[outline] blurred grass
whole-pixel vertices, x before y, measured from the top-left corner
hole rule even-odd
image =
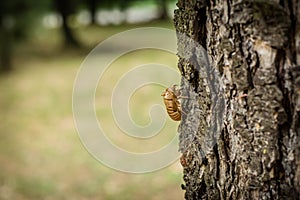
[[[136,27],[136,25],[126,25],[118,27],[113,26],[107,27],[82,27],[77,29],[77,36],[84,45],[83,50],[76,50],[64,49],[60,44],[61,39],[58,29],[48,30],[38,29],[35,33],[35,37],[30,38],[27,42],[20,45],[16,48],[15,70],[8,74],[0,76],[0,107],[1,111],[0,120],[0,199],[15,199],[19,200],[44,199],[106,199],[110,200],[121,199],[155,199],[183,199],[183,193],[180,188],[181,180],[181,168],[178,162],[160,171],[146,174],[136,175],[121,173],[108,168],[102,165],[91,156],[87,152],[81,143],[75,129],[72,112],[72,90],[77,71],[88,52],[98,43],[115,33]],[[120,141],[116,136],[111,136],[113,141],[118,145],[124,145],[124,149],[132,147],[134,151],[146,150],[162,145],[169,140],[178,125],[174,122],[169,122],[165,129],[166,134],[159,135],[157,140],[152,140],[144,145],[133,145],[135,141],[128,139]],[[139,123],[147,123],[149,105],[156,101],[161,101],[159,94],[162,88],[158,87],[153,89],[145,87],[147,98],[137,92],[133,97],[135,104],[145,104],[145,110],[138,112],[132,109],[134,119]],[[158,60],[175,68],[176,62],[174,55],[158,54],[154,52],[144,52],[146,53],[129,55],[121,61],[125,65],[131,66],[132,59],[138,57],[146,62]],[[169,22],[162,23],[154,22],[146,25],[173,28]],[[107,110],[108,119],[104,122],[108,128],[114,124],[109,117],[111,112]],[[97,99],[108,98],[105,93],[98,93]],[[152,95],[156,98],[148,101]]]

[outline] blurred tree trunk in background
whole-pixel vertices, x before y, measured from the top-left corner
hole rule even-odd
[[[0,19],[1,23],[2,21],[0,28],[0,73],[3,72],[10,71],[12,68],[12,45],[13,47],[12,40],[13,35],[11,32],[10,28],[6,26],[3,22],[4,22],[4,20],[1,16]]]
[[[184,112],[179,128],[180,138],[181,163],[184,169],[185,193],[185,199],[299,199],[300,191],[300,79],[299,26],[300,12],[300,0],[225,0],[179,0],[175,14],[175,24],[177,32],[185,34],[205,48],[211,60],[210,67],[218,71],[222,83],[217,90],[224,90],[225,108],[224,121],[214,121],[209,123],[218,112],[212,101],[214,97],[210,81],[214,76],[204,76],[199,69],[203,67],[200,55],[196,48],[191,48],[189,41],[181,39],[178,33],[179,68],[183,77],[182,85],[183,95],[190,96],[189,86],[195,94],[193,98],[181,99]]]
[[[168,0],[157,0],[158,10],[158,19],[160,20],[164,20],[169,18],[168,13]]]
[[[75,2],[70,0],[55,0],[55,5],[58,12],[61,15],[62,19],[62,29],[65,42],[65,45],[68,46],[74,47],[78,47],[80,46],[78,41],[75,37],[73,32],[69,24],[70,20],[70,16],[74,13],[75,7]]]
[[[1,1],[0,4],[0,72],[4,72],[12,70],[13,61],[14,47],[17,43],[25,39],[26,39],[28,33],[34,20],[31,16],[33,11],[42,10],[39,3],[34,2],[25,2],[21,0],[17,0],[13,1]],[[38,16],[39,11],[34,13]]]
[[[91,18],[91,25],[95,25],[96,23],[97,7],[97,0],[89,0],[88,3],[88,7],[90,12]]]

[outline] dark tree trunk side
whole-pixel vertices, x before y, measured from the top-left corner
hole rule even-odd
[[[183,77],[182,85],[183,91],[190,98],[182,100],[182,106],[187,114],[183,114],[182,121],[179,128],[180,140],[181,162],[184,168],[185,194],[185,199],[299,199],[300,191],[300,80],[299,27],[300,5],[299,0],[278,1],[274,0],[210,0],[194,0],[190,1],[178,0],[178,8],[175,12],[175,26],[177,31],[186,35],[203,46],[211,59],[211,65],[219,72],[223,87],[226,106],[226,111],[220,132],[216,131],[212,134],[208,132],[213,113],[218,111],[212,109],[212,91],[207,79],[199,69],[204,66],[198,51],[189,47],[189,42],[178,36],[178,47],[179,55],[188,55],[188,58],[180,56],[178,65]]]

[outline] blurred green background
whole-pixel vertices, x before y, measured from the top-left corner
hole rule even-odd
[[[181,167],[178,161],[172,165],[159,171],[145,174],[135,175],[118,172],[104,166],[90,155],[82,145],[76,131],[72,113],[72,94],[73,84],[80,66],[87,54],[100,42],[116,33],[137,27],[164,27],[173,29],[172,14],[176,2],[167,0],[116,0],[112,1],[102,0],[45,0],[41,1],[27,0],[0,1],[0,107],[1,111],[0,120],[0,199],[115,199],[183,199],[183,193],[180,187],[182,180]],[[114,83],[108,81],[117,80],[125,72],[139,64],[153,62],[164,64],[176,68],[177,59],[175,55],[147,50],[126,55],[115,62],[107,77],[103,79],[107,86],[103,90],[96,93],[96,101],[110,98]],[[166,144],[175,135],[178,123],[168,120],[161,134],[142,145],[137,141],[127,137],[120,136],[112,118],[108,105],[100,105],[95,109],[108,117],[103,120],[105,130],[112,130],[109,137],[115,144],[131,151],[148,151]],[[164,88],[158,86],[152,87],[148,86],[133,95],[130,107],[133,119],[141,125],[148,123],[148,111],[152,104],[158,103],[162,105],[161,93]]]

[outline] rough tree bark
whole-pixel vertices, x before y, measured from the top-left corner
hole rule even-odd
[[[184,111],[179,129],[180,137],[181,164],[183,164],[185,184],[181,185],[185,192],[185,199],[299,199],[300,193],[300,42],[299,38],[300,0],[178,0],[178,8],[175,12],[175,25],[178,35],[178,48],[179,62],[178,66],[182,75],[182,95],[189,98],[182,98],[182,106]],[[204,56],[190,40],[199,44],[206,50],[210,63],[202,62]],[[224,102],[218,101],[224,97]],[[187,35],[188,39],[181,35]]]

